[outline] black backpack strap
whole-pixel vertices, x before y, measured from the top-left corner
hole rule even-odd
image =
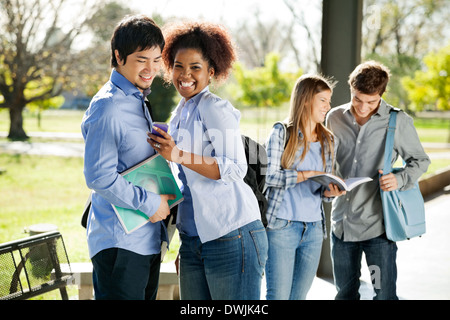
[[[288,127],[286,122],[282,121],[276,121],[273,126],[278,125],[276,124],[281,124],[284,132],[284,148],[285,148],[289,139],[289,132]]]
[[[265,227],[267,224],[267,220],[265,215],[268,205],[267,200],[263,194],[265,187],[265,176],[267,169],[267,154],[265,148],[261,145],[247,136],[241,135],[246,157],[247,165],[247,172],[244,178],[244,182],[249,185],[257,199],[261,215],[261,219]]]

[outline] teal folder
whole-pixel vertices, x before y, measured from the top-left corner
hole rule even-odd
[[[156,154],[127,170],[121,174],[126,180],[151,192],[158,194],[176,194],[176,199],[168,201],[170,209],[182,201],[183,201],[183,197],[176,180],[167,161],[161,155]],[[112,205],[126,233],[129,233],[139,228],[149,222],[149,217],[140,211],[118,207],[119,206]]]

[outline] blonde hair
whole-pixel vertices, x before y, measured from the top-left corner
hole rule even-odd
[[[289,138],[281,159],[281,164],[283,168],[288,169],[294,164],[296,153],[299,147],[303,147],[303,151],[300,158],[301,163],[309,150],[309,145],[306,136],[305,129],[312,115],[312,103],[315,95],[323,91],[332,91],[336,83],[320,75],[303,75],[297,81],[292,91],[290,103],[290,109],[287,127]],[[317,138],[321,145],[322,149],[322,158],[324,169],[326,165],[325,155],[328,151],[332,157],[334,153],[334,135],[321,123],[317,123],[316,128]],[[299,137],[298,133],[299,131],[303,134],[303,138]]]

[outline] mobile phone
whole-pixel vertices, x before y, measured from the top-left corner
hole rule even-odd
[[[168,128],[168,124],[167,124],[163,122],[153,122],[152,131],[151,133],[160,137],[162,137],[162,135],[155,130],[154,127],[157,127],[161,129],[166,132],[167,132]]]

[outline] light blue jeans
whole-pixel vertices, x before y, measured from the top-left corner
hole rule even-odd
[[[313,282],[318,266],[320,258],[323,239],[323,234],[322,221],[312,222],[310,223],[277,219],[273,227],[267,229],[269,248],[268,260],[266,266],[267,300],[304,300]]]
[[[202,244],[199,237],[190,237],[180,233],[181,244],[180,249],[180,299],[187,300],[259,300],[261,293],[261,282],[267,257],[268,244],[266,233],[261,221],[257,220],[233,231],[223,237]]]

